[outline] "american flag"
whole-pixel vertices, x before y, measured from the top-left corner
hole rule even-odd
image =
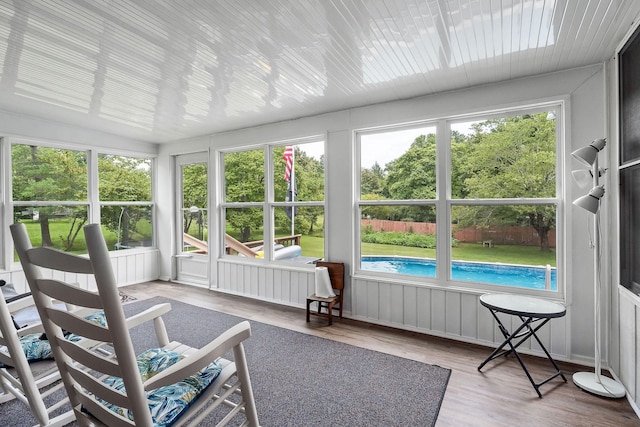
[[[294,156],[293,147],[291,146],[286,146],[284,152],[283,157],[283,161],[284,159],[286,164],[285,167],[285,172],[284,177],[285,181],[289,181],[291,177],[292,168],[293,162],[293,154]]]

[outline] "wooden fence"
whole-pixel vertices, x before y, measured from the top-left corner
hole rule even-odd
[[[453,237],[460,242],[490,242],[495,245],[508,245],[537,246],[541,243],[538,234],[533,227],[498,226],[488,228],[472,227],[468,227],[460,229],[454,228]],[[436,234],[436,223],[430,223],[366,219],[362,219],[361,224],[362,228],[370,227],[374,231],[397,232],[409,232],[419,234]],[[556,247],[556,235],[555,230],[551,230],[548,235],[549,243],[549,247]]]

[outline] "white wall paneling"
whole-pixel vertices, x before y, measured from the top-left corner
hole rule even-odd
[[[159,250],[136,250],[131,251],[111,252],[111,258],[114,274],[117,280],[118,286],[122,286],[149,281],[157,280],[159,271]],[[78,283],[83,289],[96,290],[95,282],[91,276],[79,274],[73,274],[57,272],[53,273],[49,270],[43,269],[43,275],[56,279],[62,280],[72,283]],[[18,264],[16,264],[14,269],[0,274],[0,277],[9,283],[12,283],[18,292],[29,292],[28,285],[23,273]]]
[[[638,354],[640,354],[640,297],[632,293],[624,287],[618,286],[619,297],[620,353],[620,366],[617,373],[620,380],[629,394],[630,400],[640,407],[640,368],[638,365]]]
[[[203,287],[209,287],[209,256],[193,255],[191,256],[175,257],[176,269],[179,273],[179,282],[187,283],[197,285]]]
[[[410,284],[404,285],[379,282],[369,279],[365,280],[353,279],[354,310],[347,315],[358,320],[450,338],[484,345],[495,346],[503,342],[503,337],[489,311],[479,303],[479,298],[483,293],[473,292],[463,292]],[[566,341],[568,321],[566,317],[553,319],[537,333],[539,337],[553,356],[561,360],[571,360]],[[523,352],[545,356],[535,341],[529,340],[522,345]],[[518,318],[506,315],[499,315],[506,327],[514,329],[521,324]]]
[[[345,313],[346,317],[367,322],[425,333],[494,347],[503,342],[503,337],[490,313],[479,301],[480,293],[465,293],[415,285],[392,284],[373,280],[356,280],[351,280],[354,310]],[[227,293],[250,296],[257,299],[305,309],[306,297],[314,291],[314,270],[290,269],[275,266],[267,267],[247,266],[239,263],[220,261],[218,270],[220,286],[217,290]],[[552,320],[539,331],[538,335],[552,355],[560,360],[571,360],[566,342],[567,317]],[[535,341],[529,340],[521,346],[522,352],[545,356]],[[520,323],[516,317],[503,315],[502,319],[507,327],[517,327]]]

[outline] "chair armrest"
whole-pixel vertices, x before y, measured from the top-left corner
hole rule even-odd
[[[163,386],[174,384],[196,373],[201,370],[221,356],[230,349],[238,345],[251,336],[251,331],[249,321],[242,321],[242,322],[230,328],[207,345],[189,355],[175,364],[144,382],[144,387],[146,391],[153,390]]]
[[[17,330],[17,333],[19,337],[23,337],[27,335],[37,333],[41,334],[44,333],[44,329],[42,324],[41,323],[38,323],[30,325],[21,328]]]
[[[171,307],[170,303],[161,303],[153,306],[146,310],[126,318],[127,327],[130,329],[136,326],[140,325],[163,315],[171,311]]]
[[[14,313],[25,308],[36,305],[35,304],[31,293],[24,293],[6,300],[7,306],[10,312]]]
[[[154,327],[157,339],[161,348],[169,344],[169,337],[164,322],[161,317],[163,315],[171,311],[171,307],[170,303],[161,303],[153,306],[146,310],[127,318],[126,321],[128,329],[132,329],[134,327],[152,320],[154,321]]]

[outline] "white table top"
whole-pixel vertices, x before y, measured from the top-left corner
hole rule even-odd
[[[566,309],[564,305],[538,298],[523,295],[507,294],[485,294],[480,297],[481,304],[491,309],[509,314],[540,318],[550,318],[561,317],[566,314]]]

